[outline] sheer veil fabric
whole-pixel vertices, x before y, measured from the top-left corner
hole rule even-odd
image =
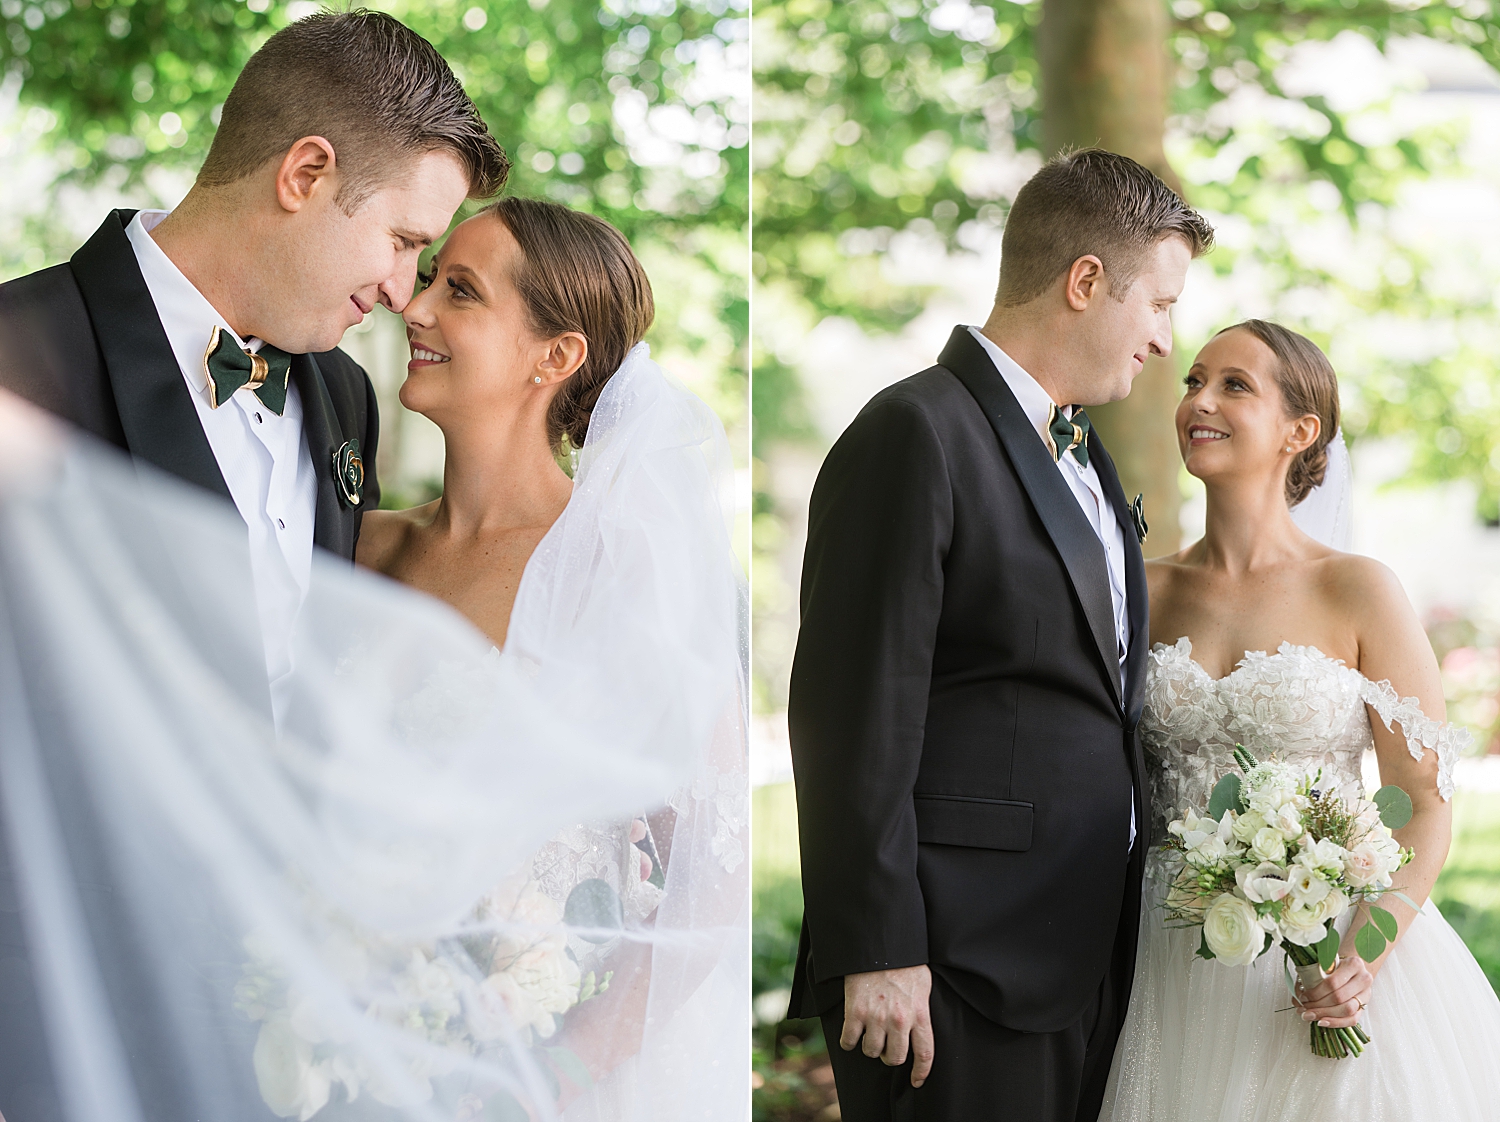
[[[1341,432],[1328,444],[1324,481],[1311,490],[1304,500],[1291,510],[1293,521],[1307,534],[1332,549],[1347,553],[1352,547],[1352,472],[1350,456]]]
[[[503,652],[442,604],[326,556],[316,558],[295,644],[296,681],[281,729],[273,727],[242,524],[215,500],[74,436],[62,436],[42,463],[0,473],[0,857],[14,887],[47,1061],[17,1073],[38,1116],[80,1122],[307,1119],[556,1119],[559,1086],[570,1095],[569,1119],[747,1118],[749,1033],[745,589],[728,542],[728,444],[712,411],[666,377],[640,345],[603,391],[580,454],[571,502],[526,567]],[[551,899],[532,875],[537,852],[586,823],[595,838],[619,837],[621,880]],[[578,1018],[615,1049],[613,1071],[591,1079]],[[634,914],[620,893],[650,872],[652,911]]]

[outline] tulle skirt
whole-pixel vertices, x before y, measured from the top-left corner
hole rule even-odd
[[[1360,1022],[1373,1039],[1361,1057],[1330,1060],[1311,1054],[1307,1025],[1292,1004],[1280,951],[1275,947],[1249,967],[1234,967],[1197,958],[1198,931],[1166,929],[1159,905],[1165,884],[1159,875],[1148,877],[1131,1002],[1110,1075],[1100,1122],[1326,1122],[1330,1119],[1357,1119],[1361,1122],[1465,1122],[1500,1119],[1500,1001],[1463,941],[1429,900],[1382,968]]]

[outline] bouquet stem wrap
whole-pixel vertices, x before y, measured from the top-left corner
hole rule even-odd
[[[1313,1022],[1309,1024],[1311,1049],[1315,1054],[1331,1058],[1344,1058],[1348,1056],[1359,1056],[1371,1039],[1359,1024],[1341,1028],[1327,1028]],[[1314,950],[1283,940],[1281,946],[1295,966],[1296,979],[1305,991],[1310,991],[1327,977],[1318,961]]]

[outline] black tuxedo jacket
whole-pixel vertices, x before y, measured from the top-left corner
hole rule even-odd
[[[801,591],[802,619],[791,682],[789,717],[799,814],[805,911],[791,1015],[814,1016],[838,1004],[844,975],[927,963],[983,1014],[1012,1030],[1059,1031],[1078,1019],[1114,960],[1128,990],[1135,945],[1146,823],[1138,726],[1148,629],[1144,566],[1130,512],[1111,461],[1096,435],[1089,438],[1090,457],[1126,535],[1127,594],[1132,632],[1123,697],[1104,548],[1039,437],[979,343],[959,326],[934,366],[873,397],[829,452],[813,492]],[[1132,802],[1141,836],[1127,851]]]
[[[85,430],[181,478],[232,501],[125,231],[135,211],[114,211],[67,263],[0,285],[0,384]],[[373,388],[364,371],[341,350],[293,357],[291,373],[303,403],[305,433],[317,479],[314,544],[352,560],[363,511],[379,506],[379,489],[374,468],[378,437],[378,416]],[[335,451],[349,439],[358,439],[365,470],[363,501],[353,510],[341,503],[334,466]]]

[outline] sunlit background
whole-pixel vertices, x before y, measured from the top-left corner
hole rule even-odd
[[[658,315],[648,339],[659,362],[718,410],[742,466],[739,550],[748,553],[747,255],[748,251],[749,23],[745,0],[461,0],[367,4],[389,12],[426,37],[448,61],[515,165],[507,193],[548,197],[606,218],[629,236],[652,281]],[[219,109],[245,60],[275,30],[325,5],[243,0],[0,0],[0,281],[67,260],[112,207],[172,207],[186,193],[211,141]],[[443,448],[439,430],[395,400],[409,356],[400,319],[378,307],[342,344],[372,374],[383,418],[378,467],[387,506],[405,506],[429,500],[440,488]]]
[[[816,1023],[783,1021],[801,907],[785,710],[808,495],[825,451],[873,393],[933,363],[954,324],[985,321],[998,273],[1000,232],[1013,194],[1055,146],[1099,141],[1150,162],[1217,226],[1220,248],[1194,264],[1176,320],[1179,362],[1220,327],[1252,315],[1277,319],[1325,345],[1339,372],[1355,475],[1355,548],[1395,568],[1422,615],[1442,664],[1451,717],[1473,728],[1480,752],[1500,749],[1500,313],[1500,74],[1500,20],[1487,0],[1439,3],[1108,0],[1112,9],[1159,33],[1118,51],[1148,76],[1158,51],[1168,109],[1154,124],[1158,155],[1100,108],[1091,119],[1075,105],[1048,117],[1047,68],[1076,79],[1079,59],[1048,60],[1042,3],[759,1],[755,6],[754,251],[755,570],[757,1118],[837,1118]],[[1461,763],[1455,847],[1435,896],[1500,986],[1500,755]],[[1177,465],[1169,415],[1181,366],[1164,371],[1139,413],[1116,421],[1107,439],[1145,465],[1169,456],[1166,497],[1141,476],[1126,492],[1148,491],[1149,555],[1167,553],[1202,533],[1202,488]],[[1046,0],[1048,15],[1080,7],[1076,0]]]

